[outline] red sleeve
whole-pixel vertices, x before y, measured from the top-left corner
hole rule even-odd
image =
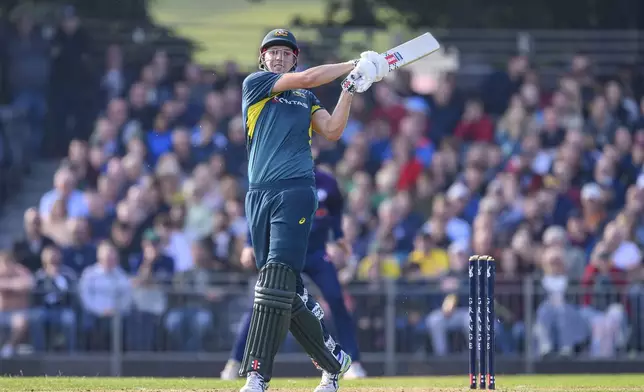
[[[489,142],[493,141],[494,137],[494,128],[493,124],[491,120],[487,115],[481,119],[479,126],[478,140],[483,141]]]
[[[468,132],[467,126],[463,121],[459,121],[454,131],[454,135],[458,138],[462,140],[465,140]]]
[[[409,162],[402,168],[397,186],[398,190],[406,190],[413,186],[416,182],[419,176],[422,171],[422,165],[417,159],[413,159],[413,160]]]
[[[581,283],[583,295],[582,301],[583,305],[588,306],[591,304],[592,300],[591,296],[590,289],[594,281],[594,277],[597,271],[597,269],[592,265],[588,265],[585,270],[581,280]]]

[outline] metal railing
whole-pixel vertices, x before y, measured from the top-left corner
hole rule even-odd
[[[250,308],[253,280],[247,284],[223,284],[201,292],[163,288],[129,288],[119,294],[115,291],[98,293],[98,288],[64,294],[49,292],[34,293],[31,308],[13,313],[1,312],[0,322],[6,330],[12,317],[25,317],[29,330],[23,343],[33,356],[71,356],[90,353],[109,355],[112,375],[121,374],[123,359],[140,358],[149,359],[178,354],[198,360],[225,359],[232,347],[239,322]],[[539,280],[526,278],[521,281],[496,280],[497,359],[523,362],[523,372],[533,372],[536,364],[549,355],[565,356],[571,359],[610,359],[626,361],[641,357],[644,350],[644,283],[637,282],[621,287],[611,287],[590,293],[587,288],[570,284],[562,297],[548,292]],[[467,286],[456,293],[459,298],[454,309],[443,309],[444,296],[440,282],[406,283],[383,281],[375,283],[355,284],[348,288],[348,306],[353,315],[364,362],[381,363],[386,375],[396,375],[398,362],[419,363],[438,357],[449,359],[466,358],[467,314]],[[301,362],[307,358],[290,335],[283,346],[280,357],[287,362]],[[330,329],[334,330],[333,316],[323,299],[316,295],[326,312]],[[124,312],[113,311],[123,305]]]

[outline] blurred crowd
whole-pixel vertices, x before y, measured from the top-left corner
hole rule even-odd
[[[343,284],[372,294],[345,296],[355,315],[363,352],[383,349],[382,281],[400,281],[396,322],[398,351],[443,355],[462,350],[467,333],[468,257],[473,254],[492,255],[497,259],[497,348],[503,353],[519,353],[532,343],[538,356],[584,354],[601,357],[644,350],[644,271],[641,248],[644,244],[644,103],[639,76],[626,70],[606,79],[595,76],[590,58],[578,54],[552,90],[543,88],[539,72],[523,55],[509,59],[506,68],[489,76],[477,91],[459,91],[457,75],[444,75],[430,95],[415,94],[410,87],[410,75],[400,70],[365,94],[355,96],[348,126],[338,144],[314,136],[312,147],[317,164],[335,172],[345,196],[344,234],[354,249],[350,259],[331,243],[328,248],[329,260],[337,265]],[[47,41],[25,20],[17,21],[9,54],[9,69],[22,74],[25,85],[12,86],[14,104],[29,107],[34,131],[34,149],[41,150],[43,138],[65,146],[67,152],[53,179],[53,188],[24,214],[24,229],[12,248],[0,252],[0,320],[3,356],[13,355],[20,344],[27,342],[36,350],[94,350],[108,347],[114,314],[122,315],[126,350],[207,350],[210,341],[237,321],[231,310],[244,308],[225,294],[235,280],[230,273],[247,274],[238,262],[247,231],[243,202],[246,186],[246,133],[240,111],[242,74],[233,63],[216,72],[190,62],[174,67],[164,49],[157,50],[143,67],[128,68],[121,46],[109,45],[94,84],[102,105],[89,122],[83,120],[91,110],[84,105],[85,89],[75,80],[83,73],[88,44],[73,10],[65,12],[61,29]],[[314,91],[330,111],[341,88],[338,82]],[[55,68],[58,92],[49,103],[44,92]],[[533,326],[525,327],[527,307],[534,310]],[[48,110],[56,114],[50,128],[42,123]]]

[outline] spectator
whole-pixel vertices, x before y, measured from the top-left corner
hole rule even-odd
[[[42,268],[37,271],[35,277],[34,307],[31,327],[35,349],[40,352],[53,348],[63,347],[70,352],[75,350],[77,333],[77,315],[74,310],[76,306],[75,297],[77,277],[72,269],[62,264],[60,251],[51,245],[43,249]]]
[[[586,268],[582,281],[582,286],[584,290],[582,313],[591,327],[591,336],[590,355],[594,357],[605,357],[614,355],[616,350],[622,347],[626,342],[626,333],[625,328],[626,316],[624,304],[625,298],[625,282],[619,269],[611,264],[609,247],[602,241],[595,246],[590,263]]]
[[[68,246],[71,240],[71,236],[68,227],[68,217],[66,204],[63,199],[57,199],[54,203],[49,214],[43,217],[43,234],[52,239],[55,244],[59,246]]]
[[[90,336],[90,347],[104,349],[108,347],[112,317],[118,314],[123,315],[130,311],[132,300],[132,289],[126,273],[119,265],[118,254],[113,244],[103,240],[98,246],[97,253],[97,262],[89,266],[83,271],[79,281],[79,295],[83,310],[82,321],[82,329],[85,334]]]
[[[171,283],[174,272],[174,260],[162,253],[162,239],[154,229],[148,229],[144,234],[142,246],[143,252],[136,265],[132,268],[134,277],[132,281],[133,290],[132,294],[134,309],[128,317],[126,340],[126,345],[129,350],[144,351],[151,351],[154,347],[156,336],[156,326],[160,324],[161,317],[167,309],[168,298],[165,290]]]
[[[555,335],[558,339],[558,355],[571,356],[575,347],[587,338],[587,328],[584,320],[580,315],[577,308],[570,303],[567,297],[568,278],[566,274],[565,255],[563,249],[553,247],[546,250],[542,257],[544,275],[541,281],[542,288],[545,292],[545,300],[538,306],[535,329],[539,355],[543,356],[551,354],[555,348]]]
[[[437,356],[442,356],[446,355],[448,351],[447,340],[447,332],[452,331],[461,331],[466,338],[469,332],[468,327],[469,314],[466,306],[468,291],[468,278],[467,274],[468,266],[468,247],[463,243],[454,243],[449,249],[449,269],[445,275],[439,280],[440,292],[444,296],[441,307],[433,311],[427,316],[426,323],[431,339],[434,352]]]
[[[82,274],[83,270],[96,262],[96,248],[91,241],[91,234],[89,230],[89,225],[86,219],[79,218],[68,220],[68,229],[71,235],[71,240],[68,246],[65,246],[62,251],[63,264],[72,269],[78,275]]]
[[[81,191],[75,189],[76,185],[76,180],[73,173],[69,168],[61,167],[56,173],[54,179],[54,188],[41,197],[39,211],[42,216],[49,216],[52,208],[56,200],[61,199],[66,203],[66,211],[70,217],[81,217],[87,215],[87,204]]]
[[[43,250],[54,243],[51,239],[43,234],[42,227],[42,221],[38,212],[35,208],[31,208],[25,211],[24,218],[24,236],[22,240],[16,242],[13,247],[13,252],[17,261],[33,273],[41,268],[41,255]]]
[[[33,278],[30,272],[16,261],[14,257],[11,253],[4,251],[0,251],[0,327],[10,330],[9,336],[1,341],[0,350],[0,357],[5,358],[13,356],[18,344],[22,343],[24,337],[28,329],[28,311],[30,303],[30,292],[33,288]]]
[[[466,101],[464,112],[461,120],[456,126],[454,133],[455,137],[460,140],[466,142],[489,142],[493,141],[494,135],[494,126],[490,118],[485,114],[482,101],[473,98]]]
[[[416,236],[414,250],[409,254],[409,258],[407,262],[407,272],[406,270],[407,279],[413,280],[435,278],[440,276],[444,273],[448,271],[449,263],[447,252],[443,249],[437,248],[431,236],[431,232],[422,232]]]
[[[212,333],[214,325],[213,315],[210,309],[212,303],[221,299],[222,293],[215,285],[215,272],[212,268],[212,261],[208,241],[197,241],[192,244],[192,256],[194,260],[194,266],[188,270],[178,273],[174,279],[174,287],[177,296],[174,301],[178,302],[166,317],[165,325],[173,340],[175,347],[188,351],[198,351],[203,350],[204,339],[208,333]]]

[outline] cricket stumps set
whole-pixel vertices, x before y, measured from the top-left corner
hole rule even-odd
[[[469,357],[469,377],[470,389],[477,389],[477,378],[479,389],[495,390],[495,325],[494,292],[496,268],[496,262],[493,257],[486,255],[475,255],[469,258],[468,272],[469,276],[469,299],[468,303],[469,321],[468,341]],[[478,361],[478,373],[477,370],[477,359]]]

